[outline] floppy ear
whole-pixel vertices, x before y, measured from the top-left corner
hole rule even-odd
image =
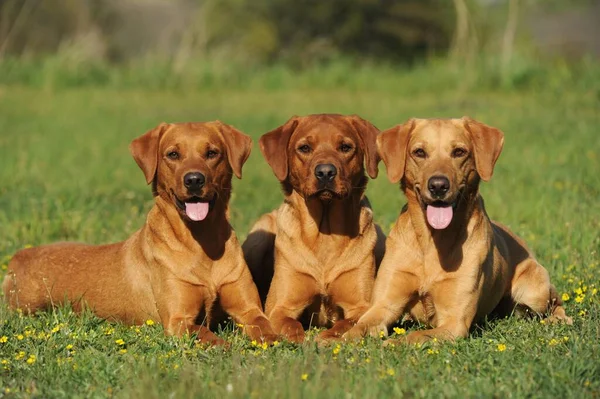
[[[148,185],[153,181],[156,173],[158,160],[158,146],[161,136],[169,125],[169,124],[163,122],[153,129],[150,130],[143,135],[133,140],[129,147],[131,153],[136,162],[143,172]]]
[[[463,117],[464,125],[466,129],[470,134],[472,139],[474,151],[474,157],[477,171],[480,177],[485,181],[489,181],[492,177],[495,164],[502,150],[504,141],[504,133],[498,129],[486,125],[468,117]]]
[[[250,155],[252,147],[252,139],[247,135],[238,130],[232,126],[218,121],[216,121],[227,148],[227,155],[229,163],[236,177],[240,179],[242,178],[242,167]]]
[[[350,121],[357,131],[362,142],[365,153],[365,161],[368,175],[374,180],[378,174],[378,166],[380,159],[377,150],[377,146],[376,142],[377,136],[380,132],[378,128],[368,121],[356,115],[352,115],[349,117]]]
[[[398,183],[404,175],[406,160],[407,150],[410,134],[414,128],[415,124],[415,119],[410,119],[405,123],[394,127],[382,132],[377,138],[377,145],[378,151],[386,166],[388,178],[392,183]]]
[[[288,175],[288,170],[287,147],[291,136],[299,123],[299,116],[294,116],[283,125],[263,135],[259,140],[259,145],[264,158],[271,167],[278,180],[285,181]]]

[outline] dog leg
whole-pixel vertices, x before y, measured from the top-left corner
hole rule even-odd
[[[572,325],[572,318],[567,316],[561,299],[558,294],[555,288],[551,283],[547,270],[533,259],[529,258],[517,265],[515,272],[515,276],[512,283],[511,295],[514,303],[526,306],[536,313],[547,315],[548,322],[563,322],[569,325]]]
[[[387,327],[401,316],[410,302],[414,300],[417,292],[418,281],[414,274],[401,271],[394,271],[395,267],[389,265],[385,260],[375,283],[374,292],[373,304],[359,320],[356,325],[341,337],[346,340],[356,340],[368,334],[374,337],[380,337],[381,334],[387,336]]]
[[[244,271],[237,281],[222,286],[219,293],[220,303],[224,310],[234,318],[238,322],[244,325],[244,332],[253,340],[265,342],[269,344],[277,340],[277,336],[274,332],[270,323],[261,309],[260,301],[258,293],[247,268],[244,266]]]

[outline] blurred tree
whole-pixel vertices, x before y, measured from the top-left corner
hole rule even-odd
[[[452,33],[454,16],[452,4],[448,1],[436,0],[307,0],[300,1],[288,0],[222,0],[214,2],[208,22],[212,45],[217,47],[226,42],[239,51],[249,50],[249,55],[259,56],[267,60],[283,59],[301,65],[309,62],[326,60],[342,53],[363,57],[410,61],[435,51],[448,48]]]
[[[454,8],[451,1],[444,0],[158,0],[0,0],[0,56],[4,53],[16,55],[53,53],[61,51],[65,42],[70,42],[70,49],[98,48],[95,58],[102,57],[112,62],[121,62],[149,55],[155,57],[174,58],[175,71],[190,58],[222,56],[227,59],[237,58],[244,62],[252,61],[269,62],[282,60],[301,67],[314,62],[326,61],[344,54],[363,58],[411,61],[428,54],[448,48],[454,28]],[[89,45],[91,38],[101,43],[94,46]]]

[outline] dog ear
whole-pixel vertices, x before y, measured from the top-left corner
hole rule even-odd
[[[473,142],[474,156],[477,172],[483,181],[489,181],[492,177],[495,164],[502,150],[504,141],[504,135],[502,131],[479,122],[468,117],[463,117],[464,125],[466,129],[470,134]]]
[[[161,136],[169,125],[169,124],[163,122],[156,127],[150,130],[141,136],[132,141],[129,147],[131,153],[137,164],[144,174],[148,185],[154,180],[156,173],[158,161],[158,147]]]
[[[294,116],[283,125],[263,135],[259,140],[259,145],[264,158],[271,167],[278,180],[283,182],[288,178],[288,170],[287,147],[291,136],[299,123],[299,116]]]
[[[229,163],[236,177],[240,179],[242,178],[242,167],[247,160],[251,152],[252,146],[252,139],[247,135],[238,130],[232,126],[218,121],[216,121],[227,148],[227,155]]]
[[[387,169],[388,179],[393,183],[398,183],[404,175],[406,162],[407,148],[410,135],[415,125],[415,120],[410,118],[406,123],[398,125],[382,132],[377,138],[377,145],[378,151]]]
[[[349,116],[350,121],[357,131],[362,142],[365,153],[365,161],[368,175],[374,180],[378,174],[378,166],[380,159],[377,149],[377,145],[376,142],[377,136],[380,132],[378,128],[368,121],[356,115]]]

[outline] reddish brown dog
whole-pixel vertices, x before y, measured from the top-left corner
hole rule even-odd
[[[488,219],[478,188],[480,180],[489,181],[503,146],[503,135],[501,131],[468,118],[446,120],[438,119],[428,120],[414,119],[384,132],[377,139],[378,148],[387,167],[389,180],[394,183],[400,182],[409,204],[401,213],[386,242],[386,252],[375,284],[372,307],[362,316],[356,326],[346,333],[344,338],[358,338],[367,333],[377,335],[406,312],[415,320],[431,325],[432,329],[416,331],[405,337],[402,342],[421,342],[432,338],[452,340],[461,337],[466,337],[473,322],[487,315],[499,306],[511,309],[519,304],[540,314],[550,312],[550,320],[570,322],[547,272],[533,257],[524,243],[504,226]]]
[[[152,183],[155,203],[148,215],[146,224],[126,241],[114,244],[95,246],[73,243],[62,243],[21,250],[12,259],[3,286],[5,295],[11,306],[31,312],[65,302],[71,303],[77,311],[87,305],[100,317],[135,324],[142,323],[148,319],[161,320],[167,334],[197,333],[199,340],[215,344],[224,342],[206,328],[218,321],[216,308],[223,310],[245,326],[245,331],[251,338],[271,341],[276,338],[262,310],[257,290],[243,257],[242,249],[228,221],[228,204],[230,196],[232,172],[240,179],[242,166],[250,154],[252,143],[250,138],[232,127],[218,122],[162,124],[132,142],[130,148],[134,158],[144,173],[148,184]]]
[[[282,185],[286,201],[281,207],[259,219],[243,246],[245,256],[263,299],[266,297],[266,312],[273,325],[275,331],[296,342],[304,341],[304,326],[334,326],[320,335],[321,340],[338,337],[354,324],[369,306],[376,267],[376,252],[381,259],[385,244],[383,235],[373,222],[371,209],[364,194],[367,182],[364,164],[370,177],[376,178],[378,160],[376,148],[376,137],[379,131],[370,123],[356,116],[325,114],[292,118],[282,126],[262,136],[260,142],[262,153]]]

